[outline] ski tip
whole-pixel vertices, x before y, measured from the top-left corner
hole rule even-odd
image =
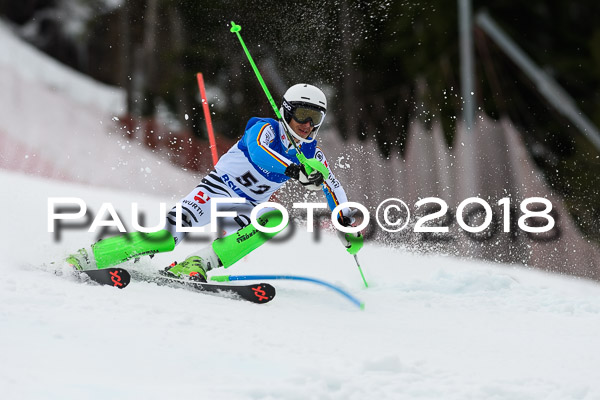
[[[363,302],[361,302],[359,306],[360,310],[363,310],[364,312],[365,308],[365,303]]]

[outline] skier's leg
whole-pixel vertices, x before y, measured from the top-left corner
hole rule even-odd
[[[90,246],[80,249],[75,253],[70,255],[66,258],[66,262],[79,270],[99,269],[108,268],[126,261],[133,258],[164,252],[173,251],[175,244],[172,236],[166,229],[161,231],[150,233],[143,233],[139,232],[127,233],[100,240]]]
[[[274,232],[267,233],[260,231],[252,224],[248,225],[221,238],[217,239],[209,246],[203,248],[189,255],[184,262],[179,264],[175,263],[166,269],[171,274],[178,277],[185,276],[193,276],[202,281],[206,281],[206,272],[214,268],[223,266],[226,268],[232,265],[250,253],[283,230],[285,226]],[[264,227],[271,228],[278,227],[283,220],[283,214],[278,209],[264,209],[258,214],[257,223]],[[242,206],[234,207],[243,221],[245,219],[250,220],[249,216],[252,208]],[[225,221],[225,226],[232,226],[229,221]],[[245,214],[240,212],[245,210]]]
[[[67,257],[66,261],[74,267],[79,270],[108,268],[134,258],[164,252],[172,251],[183,238],[184,233],[176,231],[176,208],[174,207],[167,216],[164,230],[152,233],[145,233],[137,232],[124,234],[101,240]],[[181,225],[187,227],[199,227],[208,224],[210,220],[210,202],[211,198],[202,191],[201,184],[180,201],[182,206]],[[230,197],[227,191],[220,197]],[[203,179],[204,183],[208,177]]]
[[[275,232],[265,232],[259,231],[254,225],[250,224],[231,234],[213,241],[212,248],[219,258],[222,264],[225,268],[229,267],[256,249],[282,231],[287,225],[285,225]],[[283,220],[283,214],[278,209],[270,208],[266,208],[261,210],[256,219],[261,226],[267,228],[274,228],[279,226]]]
[[[225,191],[214,194],[213,193],[207,194],[207,190],[203,187],[206,185],[201,184],[189,193],[189,194],[179,201],[181,205],[180,226],[183,228],[192,228],[205,226],[210,223],[211,209],[211,202],[213,198],[229,198],[232,196]],[[182,232],[177,229],[177,217],[176,207],[173,207],[167,215],[164,228],[170,232],[174,240],[175,246],[182,242],[185,238],[186,232]],[[207,178],[203,178],[203,182],[207,180]]]

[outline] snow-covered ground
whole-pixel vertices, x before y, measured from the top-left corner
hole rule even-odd
[[[600,399],[600,287],[595,283],[518,268],[442,257],[428,257],[369,244],[358,254],[370,287],[365,290],[353,260],[333,236],[326,235],[317,243],[300,225],[289,240],[263,246],[227,271],[232,274],[277,273],[316,277],[342,286],[367,304],[363,312],[333,291],[303,282],[274,281],[278,294],[270,304],[258,305],[135,281],[123,290],[80,283],[66,277],[56,276],[48,263],[94,240],[94,235],[81,231],[66,231],[58,244],[47,230],[47,197],[52,196],[75,196],[84,199],[95,212],[103,201],[113,203],[127,222],[130,203],[136,201],[149,215],[146,223],[155,225],[159,203],[171,200],[50,181],[14,173],[0,172],[0,187],[13,189],[2,193],[0,308],[0,388],[5,399],[154,399],[177,398],[256,399]],[[151,271],[182,257],[204,243],[184,243],[174,251],[128,267]]]
[[[194,185],[198,178],[169,163],[166,155],[154,153],[139,140],[126,137],[125,123],[117,118],[124,114],[125,93],[123,89],[107,86],[61,64],[16,37],[0,17],[0,169],[22,171],[63,180],[87,183],[98,187],[121,188],[144,193],[172,193],[177,187]],[[140,138],[144,133],[144,127],[136,126],[131,134]]]
[[[33,177],[0,169],[0,392],[3,399],[378,399],[600,399],[600,286],[596,283],[545,274],[513,266],[495,265],[438,256],[425,256],[369,244],[358,254],[370,287],[365,289],[353,260],[333,236],[326,235],[318,242],[299,225],[291,239],[265,245],[225,272],[232,274],[292,274],[322,279],[341,286],[366,303],[364,312],[333,291],[304,282],[274,281],[278,294],[270,304],[258,305],[135,281],[125,290],[84,284],[66,276],[57,276],[49,262],[61,260],[66,254],[96,240],[95,235],[81,230],[64,231],[59,242],[47,231],[48,197],[79,197],[96,213],[103,202],[113,203],[129,228],[132,202],[138,202],[148,225],[157,225],[160,201],[169,205],[188,192],[196,179],[139,151],[99,126],[122,108],[122,92],[76,76],[16,39],[0,23],[0,68],[7,90],[0,91],[0,167],[60,177],[63,167],[94,186],[85,186]],[[174,251],[126,267],[150,272],[181,259],[208,241],[182,244]],[[36,157],[45,159],[21,168],[16,163]],[[98,187],[120,185],[128,192]]]

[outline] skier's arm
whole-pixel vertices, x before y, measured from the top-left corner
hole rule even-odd
[[[269,144],[277,139],[274,129],[268,122],[256,124],[249,129],[246,141],[250,158],[253,163],[267,171],[284,174],[287,168],[293,163],[291,160],[270,148]]]
[[[324,181],[323,188],[329,206],[332,211],[339,205],[348,201],[346,193],[342,186],[333,173],[321,149],[317,147],[315,157],[327,167],[329,172],[329,178]],[[345,233],[338,230],[338,236],[344,246],[350,254],[355,254],[363,247],[363,237],[360,232],[354,233]],[[351,227],[354,223],[353,213],[349,208],[345,207],[338,212],[337,217],[340,224],[345,227]]]
[[[329,208],[333,211],[339,204],[342,204],[348,201],[347,196],[339,180],[336,178],[331,169],[322,150],[318,146],[314,157],[327,167],[329,174],[328,178],[323,183],[323,191],[326,197]],[[344,208],[338,212],[338,219],[342,224],[344,217],[351,218],[351,212],[349,208]]]
[[[285,171],[285,175],[291,178],[295,179],[308,190],[317,191],[323,189],[324,178],[322,174],[318,171],[314,171],[308,174],[303,164],[291,164]]]

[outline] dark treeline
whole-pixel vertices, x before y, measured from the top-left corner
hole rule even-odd
[[[127,88],[129,114],[151,116],[160,104],[168,107],[181,122],[201,137],[206,136],[194,73],[203,72],[213,100],[214,122],[219,135],[239,137],[249,116],[273,114],[235,35],[229,32],[231,19],[242,26],[241,32],[277,102],[285,89],[293,83],[306,82],[321,86],[329,96],[331,111],[327,120],[344,138],[375,139],[383,155],[403,151],[409,122],[418,117],[428,124],[438,119],[443,124],[450,147],[453,143],[453,132],[462,110],[458,37],[458,9],[456,1],[323,1],[283,2],[279,0],[210,2],[199,0],[134,0],[119,2],[79,0],[31,0],[27,2],[0,0],[0,13],[38,47],[71,66],[106,83]],[[476,54],[476,105],[494,118],[508,117],[517,126],[553,188],[564,195],[574,217],[589,237],[600,238],[600,152],[538,93],[534,85],[480,28],[474,27],[474,39]],[[472,0],[474,13],[485,9],[502,28],[538,65],[546,69],[573,97],[583,113],[600,127],[600,4],[597,0],[569,1]],[[69,21],[79,18],[82,22],[73,28]]]

